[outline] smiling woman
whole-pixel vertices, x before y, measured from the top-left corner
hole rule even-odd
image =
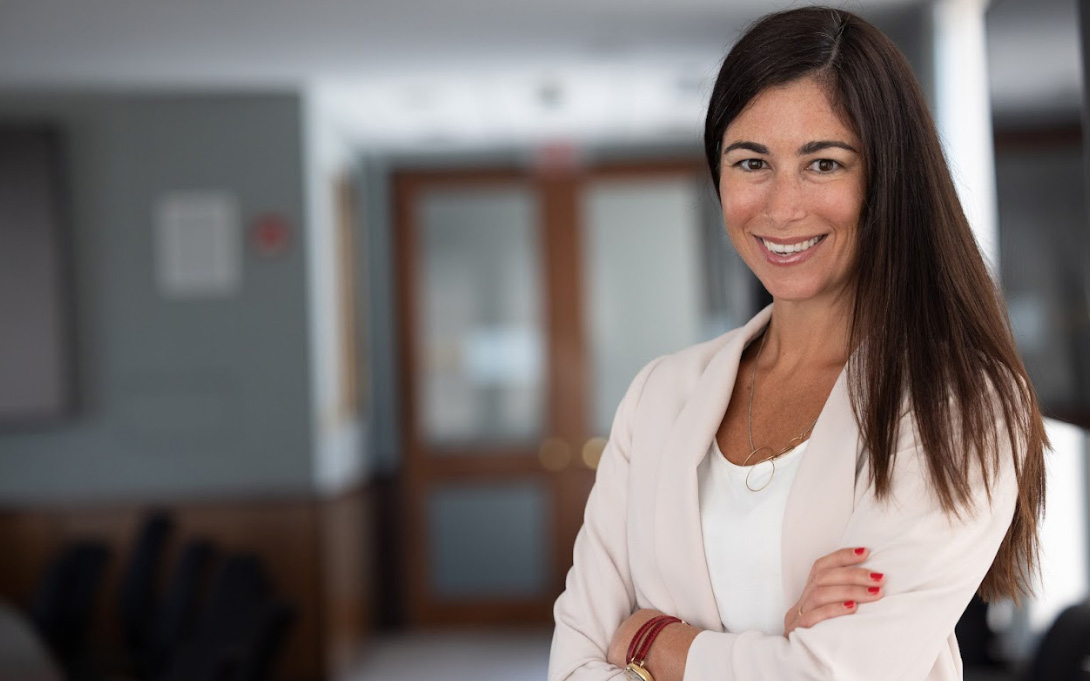
[[[1037,522],[1044,504],[1043,451],[1047,444],[1037,401],[1013,344],[1000,293],[989,276],[962,211],[923,97],[906,61],[887,37],[852,13],[816,6],[769,15],[752,26],[726,57],[711,97],[705,132],[705,150],[732,245],[773,296],[773,304],[735,332],[650,362],[636,377],[619,407],[588,504],[564,594],[557,600],[549,681],[594,681],[624,677],[633,681],[780,681],[794,679],[889,679],[951,681],[963,678],[954,627],[975,591],[987,599],[1022,595],[1037,567]]]

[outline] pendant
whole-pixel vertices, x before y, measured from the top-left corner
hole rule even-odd
[[[752,492],[759,492],[766,488],[770,483],[776,471],[775,456],[760,462],[751,467],[747,473],[745,479],[745,486]],[[771,469],[767,477],[763,479],[763,483],[755,486],[751,483],[751,477],[761,465],[766,463],[770,465]],[[758,476],[757,480],[760,484],[763,478]]]

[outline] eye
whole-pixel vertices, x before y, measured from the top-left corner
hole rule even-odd
[[[817,159],[810,164],[810,168],[820,173],[830,173],[842,167],[838,161],[831,159]]]
[[[748,158],[737,162],[734,165],[744,171],[749,172],[758,171],[764,169],[767,165],[763,159],[753,158]]]

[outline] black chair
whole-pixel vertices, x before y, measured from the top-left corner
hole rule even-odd
[[[264,608],[253,636],[246,647],[246,654],[233,669],[228,667],[229,672],[222,681],[265,681],[270,678],[270,673],[278,651],[282,648],[289,632],[297,617],[297,609],[286,601],[270,601]]]
[[[109,552],[105,544],[98,541],[85,540],[71,543],[63,548],[57,557],[51,562],[38,585],[32,600],[29,615],[49,650],[60,663],[69,679],[87,678],[89,674],[87,639]]]
[[[157,511],[148,515],[139,531],[120,585],[118,596],[118,609],[126,653],[132,661],[147,656],[156,597],[156,584],[164,552],[175,525],[167,512]]]
[[[149,629],[147,645],[143,653],[132,660],[132,673],[137,679],[148,680],[156,678],[163,673],[179,646],[191,636],[203,594],[205,583],[214,555],[212,542],[205,540],[190,540],[183,545],[168,583],[155,609]]]
[[[993,670],[1005,668],[1005,663],[996,656],[997,636],[987,623],[988,605],[979,595],[974,595],[956,626],[955,631],[964,667],[968,669]]]
[[[1090,676],[1090,603],[1084,602],[1071,606],[1061,612],[1042,639],[1024,681],[1087,681]]]
[[[166,671],[160,678],[164,681],[265,681],[274,655],[294,619],[293,609],[274,598],[265,571],[257,557],[250,555],[232,555],[225,560],[216,576],[207,602],[192,638],[178,648]]]

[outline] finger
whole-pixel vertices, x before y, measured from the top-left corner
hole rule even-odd
[[[850,600],[830,604],[819,607],[812,610],[804,610],[797,622],[796,626],[806,628],[811,627],[820,622],[837,617],[852,614],[856,612],[858,608],[858,603]]]
[[[869,551],[864,547],[850,547],[838,550],[824,556],[815,561],[813,568],[813,572],[827,570],[833,568],[858,565],[869,557]]]
[[[864,602],[872,602],[881,599],[884,594],[883,589],[878,586],[835,585],[815,588],[809,598],[803,602],[802,610],[815,610],[828,605],[849,601]]]
[[[840,585],[879,586],[884,585],[885,577],[883,573],[875,572],[865,568],[855,567],[839,567],[825,570],[815,573],[811,582],[815,586]]]

